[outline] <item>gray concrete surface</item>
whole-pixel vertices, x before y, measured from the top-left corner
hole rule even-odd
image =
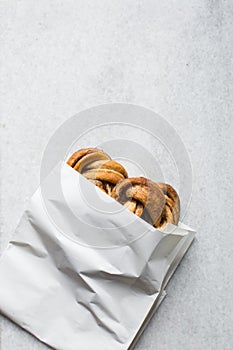
[[[1,252],[4,250],[25,207],[28,199],[39,184],[40,163],[46,144],[56,128],[68,118],[83,109],[99,104],[113,102],[127,102],[147,106],[166,118],[176,129],[189,151],[193,168],[193,185],[192,200],[184,222],[198,230],[198,237],[178,269],[167,289],[168,295],[136,346],[136,350],[213,350],[233,350],[233,302],[232,298],[233,284],[233,237],[231,226],[233,217],[232,194],[232,136],[233,130],[232,113],[233,85],[232,70],[233,41],[232,37],[233,15],[233,4],[231,0],[129,1],[43,0],[36,2],[25,0],[0,0],[1,19],[1,197]],[[47,349],[44,345],[5,318],[0,316],[0,350]]]

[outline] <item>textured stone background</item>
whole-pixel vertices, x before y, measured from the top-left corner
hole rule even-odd
[[[231,226],[233,217],[232,194],[232,141],[233,51],[232,29],[233,25],[233,2],[229,0],[168,0],[160,1],[82,0],[42,0],[38,1],[22,0],[0,0],[1,24],[1,187],[1,252],[5,248],[24,209],[29,198],[38,185],[40,164],[43,152],[49,138],[60,124],[80,110],[99,104],[113,102],[128,102],[147,106],[166,118],[177,130],[190,154],[194,177],[192,201],[184,222],[198,230],[198,237],[180,266],[167,289],[168,295],[136,346],[136,350],[201,350],[233,350],[233,307],[232,294],[233,286],[232,265],[233,237]],[[1,339],[1,350],[46,349],[44,345],[3,317],[0,317]]]

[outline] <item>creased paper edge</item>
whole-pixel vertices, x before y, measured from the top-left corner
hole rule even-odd
[[[179,227],[183,228],[188,229],[189,233],[178,251],[166,275],[160,291],[157,296],[151,308],[147,314],[136,334],[132,341],[128,347],[127,350],[133,350],[136,345],[137,342],[142,334],[146,328],[149,322],[164,299],[166,295],[166,293],[165,289],[170,280],[182,259],[187,252],[191,245],[195,237],[196,231],[183,224],[182,223]]]

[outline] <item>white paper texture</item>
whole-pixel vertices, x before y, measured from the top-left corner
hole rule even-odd
[[[184,226],[178,227],[170,225],[162,232],[158,231],[105,194],[66,164],[61,162],[52,172],[32,197],[28,209],[24,214],[7,249],[0,259],[0,311],[22,327],[53,348],[63,350],[121,350],[131,349],[150,318],[159,302],[163,299],[165,286],[194,238],[194,231]]]

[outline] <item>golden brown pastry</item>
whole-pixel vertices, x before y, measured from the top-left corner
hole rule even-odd
[[[85,149],[81,149],[73,154],[68,160],[67,163],[69,165],[97,186],[102,190],[108,194],[111,195],[112,190],[117,183],[123,179],[127,178],[128,176],[127,172],[123,166],[117,162],[113,160],[103,151],[97,148],[87,148]]]
[[[175,190],[169,185],[161,183],[156,183],[143,177],[136,178],[129,178],[119,182],[112,191],[111,196],[125,206],[132,212],[157,228],[163,228],[168,223],[177,224],[179,219],[179,198]]]
[[[123,180],[116,185],[112,192],[111,196],[125,206],[132,212],[138,216],[142,218],[148,222],[153,225],[159,220],[161,216],[166,202],[164,194],[160,187],[154,182],[150,180],[143,177],[139,177],[135,178],[130,178]]]
[[[160,187],[164,194],[166,202],[165,205],[163,212],[159,220],[156,224],[155,227],[159,227],[161,228],[165,227],[167,223],[170,223],[176,225],[178,224],[180,212],[180,202],[179,197],[177,193],[173,187],[168,184],[162,183],[158,183],[156,184]]]
[[[164,183],[156,183],[151,180],[141,177],[128,178],[127,172],[123,166],[110,158],[110,156],[103,151],[97,148],[85,148],[77,151],[68,159],[67,163],[90,181],[130,210],[132,212],[157,228],[163,228],[169,223],[177,225],[178,223],[180,211],[180,204],[178,195],[172,186]]]

